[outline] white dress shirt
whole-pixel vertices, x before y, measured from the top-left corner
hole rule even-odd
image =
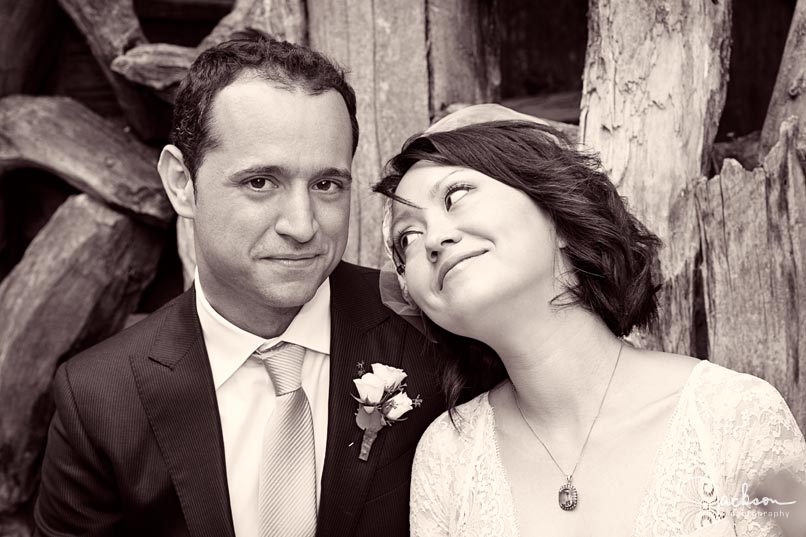
[[[252,353],[265,342],[276,343],[282,341],[303,346],[305,350],[302,372],[302,387],[310,404],[313,421],[317,484],[317,505],[321,492],[321,482],[326,446],[329,381],[330,325],[330,291],[329,280],[325,280],[311,300],[303,306],[282,335],[268,340],[237,327],[216,312],[205,297],[197,270],[194,283],[196,294],[196,306],[211,367],[222,427],[227,477],[235,534],[239,537],[259,537],[258,524],[258,480],[264,427],[275,406],[275,392],[267,370],[257,359],[249,359]]]

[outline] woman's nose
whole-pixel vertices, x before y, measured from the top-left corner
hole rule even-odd
[[[433,263],[437,262],[442,252],[448,247],[461,241],[461,234],[455,227],[444,224],[438,228],[431,230],[426,234],[425,243],[428,259]]]

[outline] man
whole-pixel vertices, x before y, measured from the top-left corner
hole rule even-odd
[[[177,214],[193,220],[197,261],[195,286],[142,322],[71,359],[57,371],[53,389],[56,408],[43,464],[41,488],[34,513],[38,532],[43,535],[232,536],[401,536],[408,535],[408,491],[414,448],[425,427],[444,409],[426,344],[418,332],[379,303],[378,272],[339,261],[346,247],[350,205],[351,163],[358,139],[354,93],[337,68],[314,51],[251,33],[206,51],[195,61],[176,96],[173,143],[163,149],[157,169]],[[400,422],[379,432],[366,461],[359,460],[363,431],[356,425],[355,376],[375,361],[407,372],[408,392],[424,401]],[[293,364],[293,381],[281,381],[277,364]]]

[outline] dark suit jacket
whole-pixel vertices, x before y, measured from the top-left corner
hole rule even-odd
[[[56,412],[51,425],[42,471],[41,487],[34,514],[39,535],[172,536],[217,537],[234,536],[219,415],[211,372],[191,289],[141,322],[69,360],[56,373],[53,388]],[[331,303],[332,323],[327,448],[323,472],[317,536],[408,536],[409,483],[414,449],[424,429],[444,408],[443,397],[438,394],[431,349],[419,333],[380,303],[377,271],[341,263],[331,276]],[[408,394],[421,396],[424,404],[408,413],[408,419],[381,430],[366,463],[357,459],[363,432],[354,424],[356,404],[352,397],[358,361],[402,367],[408,374]]]

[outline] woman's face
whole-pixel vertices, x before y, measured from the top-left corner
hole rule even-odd
[[[526,194],[477,171],[462,167],[444,166],[423,161],[416,164],[404,175],[395,193],[417,207],[394,202],[392,217],[392,236],[405,264],[405,278],[411,298],[433,321],[451,332],[479,339],[480,322],[487,329],[497,322],[506,322],[536,304],[546,304],[560,292],[555,275],[558,245],[552,222]]]

